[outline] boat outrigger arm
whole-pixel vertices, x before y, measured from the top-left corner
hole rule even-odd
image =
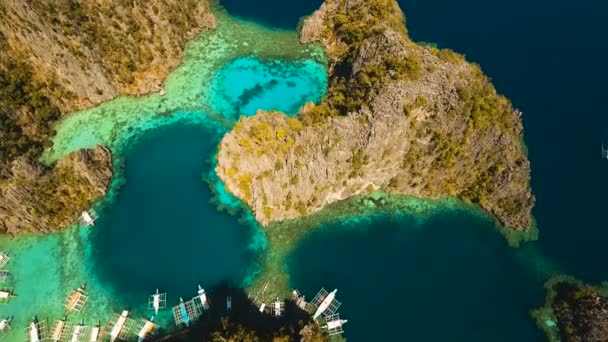
[[[127,320],[127,318],[129,311],[125,309],[118,318],[110,333],[110,341],[113,342],[117,340]]]
[[[334,300],[337,292],[337,288],[335,290],[331,292],[326,296],[318,307],[314,315],[313,314],[313,319],[316,319],[328,309]]]
[[[180,301],[179,308],[181,315],[183,323],[187,326],[189,326],[190,320],[185,303],[184,304],[183,298],[180,297]]]
[[[138,332],[137,334],[138,338],[138,342],[141,342],[145,340],[153,331],[156,327],[157,326],[153,323],[154,317],[150,317],[152,318],[149,320],[143,320],[143,324],[141,328]]]

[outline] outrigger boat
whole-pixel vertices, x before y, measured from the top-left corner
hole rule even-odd
[[[26,329],[27,335],[29,342],[40,342],[43,340],[44,336],[44,321],[39,321],[35,316],[32,321],[28,327]]]
[[[138,338],[138,342],[141,342],[148,338],[152,333],[156,327],[157,326],[153,323],[154,317],[151,317],[150,320],[143,320],[143,324],[139,330],[137,334]]]
[[[189,326],[190,322],[190,318],[185,302],[184,302],[182,297],[180,297],[180,302],[177,308],[179,313],[180,314],[175,316],[176,320],[176,324],[178,320],[181,321],[177,324],[181,323],[182,323],[187,327]],[[176,310],[174,308],[174,314]]]
[[[340,334],[344,331],[343,330],[342,326],[349,321],[347,320],[340,319],[339,314],[336,314],[326,317],[326,319],[327,324],[321,327],[327,330],[329,336]]]
[[[10,322],[12,321],[12,317],[8,317],[6,318],[1,320],[0,323],[0,332],[2,332],[8,329],[10,329]]]
[[[68,314],[72,311],[81,311],[89,298],[85,294],[86,284],[82,284],[78,289],[72,291],[68,296],[64,302],[64,305],[66,308]]]
[[[89,342],[98,342],[99,338],[100,330],[100,323],[98,323],[98,325],[92,327],[90,333],[89,338]]]
[[[14,295],[12,291],[12,288],[7,287],[4,287],[0,288],[0,303],[7,303]]]
[[[98,216],[94,209],[90,209],[89,211],[84,211],[81,213],[81,217],[80,219],[81,223],[85,225],[86,226],[94,226],[96,219],[97,221]]]
[[[201,302],[201,306],[206,310],[210,309],[209,308],[209,304],[207,299],[205,290],[199,284],[198,287],[198,298],[200,301]]]
[[[129,312],[127,309],[125,309],[118,318],[110,333],[110,341],[113,342],[117,340],[121,334],[122,331],[124,326],[127,321],[127,317]]]
[[[305,300],[305,296],[303,296],[297,289],[293,289],[295,290],[292,290],[293,298],[297,306],[301,308],[303,310],[307,311],[307,308],[308,304]]]
[[[279,299],[279,297],[277,297],[275,301],[274,303],[273,301],[273,312],[272,312],[275,317],[281,317],[284,311],[284,302]]]
[[[67,332],[67,317],[65,317],[61,320],[56,321],[53,327],[51,334],[50,340],[55,342],[64,340],[66,336],[65,336]]]
[[[150,295],[148,303],[148,309],[151,309],[155,311],[155,315],[158,314],[159,309],[162,309],[166,308],[166,293],[159,293],[158,289],[157,288],[154,294]]]
[[[79,324],[75,325],[72,331],[71,336],[70,342],[81,342],[85,336],[87,327],[84,324],[84,320]]]
[[[10,258],[9,254],[4,252],[0,252],[0,267],[2,267],[6,265],[10,259]]]
[[[337,310],[341,303],[335,300],[337,289],[336,289],[329,293],[323,288],[322,288],[317,295],[313,301],[314,305],[316,305],[317,309],[313,316],[313,319],[317,319],[323,313],[325,316],[334,314]]]
[[[0,320],[0,340],[5,338],[11,328],[10,324],[12,320],[12,317],[7,317],[7,318]]]

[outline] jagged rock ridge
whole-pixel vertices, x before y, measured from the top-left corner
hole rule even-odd
[[[402,13],[395,1],[375,0],[328,0],[303,25],[300,38],[304,42],[321,41],[330,56],[330,88],[322,104],[305,106],[298,118],[289,118],[278,112],[259,112],[253,117],[241,118],[233,130],[221,142],[216,171],[229,190],[251,207],[262,224],[302,216],[321,209],[328,204],[355,195],[382,189],[391,193],[430,198],[455,196],[477,204],[497,218],[505,227],[526,231],[532,224],[531,209],[534,203],[529,184],[530,167],[520,140],[523,129],[520,116],[507,99],[497,94],[493,86],[477,65],[466,62],[463,57],[453,52],[415,44],[408,37]]]

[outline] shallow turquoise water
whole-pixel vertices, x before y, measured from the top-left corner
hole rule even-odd
[[[339,289],[337,298],[344,303],[339,313],[350,322],[345,327],[349,341],[403,340],[422,341],[542,341],[542,335],[534,327],[527,311],[543,302],[542,282],[549,273],[564,270],[593,281],[607,278],[606,270],[596,266],[605,258],[605,222],[603,199],[607,189],[606,166],[597,157],[597,142],[605,132],[606,117],[596,104],[602,97],[604,74],[597,69],[607,52],[601,44],[600,5],[593,9],[591,18],[562,1],[550,3],[517,1],[496,10],[496,5],[476,0],[459,1],[403,1],[414,40],[438,41],[440,46],[465,52],[493,76],[499,90],[514,100],[515,105],[523,109],[533,174],[533,187],[539,201],[535,210],[541,230],[541,240],[516,250],[507,247],[490,222],[463,210],[435,211],[430,215],[373,216],[325,226],[308,236],[286,261],[291,277],[289,283],[311,298],[321,286]],[[95,230],[73,229],[57,234],[0,241],[0,248],[12,250],[15,256],[8,266],[14,273],[7,285],[15,287],[16,299],[0,308],[0,316],[15,315],[15,329],[7,340],[22,341],[22,328],[35,313],[50,322],[62,316],[61,302],[69,290],[87,281],[91,298],[86,313],[70,316],[70,320],[86,319],[88,324],[107,320],[109,314],[131,304],[138,319],[150,314],[145,309],[146,295],[157,287],[168,291],[171,306],[179,295],[190,296],[199,281],[206,287],[224,281],[249,283],[256,269],[256,248],[264,247],[264,239],[246,219],[216,211],[216,199],[234,214],[240,204],[227,194],[212,173],[214,145],[236,116],[253,114],[258,107],[291,112],[304,101],[318,98],[323,91],[308,91],[319,83],[319,70],[301,61],[292,64],[276,63],[277,57],[254,60],[256,47],[247,47],[242,36],[230,51],[238,58],[203,58],[228,51],[224,42],[232,41],[238,29],[186,53],[187,65],[198,60],[200,65],[178,69],[169,80],[165,98],[121,99],[100,109],[93,117],[100,126],[92,125],[90,116],[72,116],[78,123],[68,127],[63,152],[98,143],[128,142],[123,148],[126,184],[116,188],[100,206],[101,218]],[[270,7],[266,24],[294,27],[300,15],[280,16],[285,7]],[[227,114],[215,128],[203,112],[192,112],[193,108]],[[251,6],[251,2],[229,2],[245,10],[237,13],[248,18],[247,8],[257,10],[270,0]],[[576,49],[551,50],[563,45],[564,36],[578,42]],[[316,7],[318,0],[302,1],[288,9]],[[166,310],[159,321],[171,327],[171,316]],[[196,117],[192,125],[178,119],[180,115]],[[224,63],[217,67],[201,68],[214,60]],[[180,108],[186,112],[166,118]],[[581,25],[562,25],[569,19]],[[571,119],[574,112],[582,119]],[[139,116],[142,110],[152,114]],[[179,233],[162,236],[167,231]]]
[[[312,61],[292,62],[288,63],[277,60],[264,62],[258,59],[243,56],[222,67],[213,80],[211,88],[211,101],[214,111],[233,119],[241,115],[251,116],[259,109],[274,109],[290,115],[296,114],[302,104],[308,102],[320,102],[322,94],[319,90],[327,87],[327,79],[325,69],[317,63]]]
[[[5,285],[14,288],[16,296],[10,303],[0,306],[0,317],[14,316],[13,329],[4,341],[23,341],[25,327],[35,315],[50,328],[56,320],[64,317],[63,301],[70,291],[86,282],[89,299],[82,313],[70,313],[67,322],[106,323],[111,314],[130,307],[130,317],[138,321],[153,314],[147,308],[148,295],[157,288],[167,293],[168,307],[177,304],[179,297],[189,298],[195,294],[199,283],[209,289],[220,284],[245,285],[251,283],[258,270],[257,260],[266,243],[250,213],[243,211],[241,203],[228,193],[213,172],[218,141],[239,116],[253,114],[252,108],[270,110],[278,106],[292,113],[306,102],[319,100],[326,89],[326,75],[319,49],[298,45],[294,32],[276,31],[228,18],[219,12],[220,26],[217,31],[202,36],[189,43],[183,64],[167,78],[165,96],[121,97],[94,108],[70,115],[58,125],[54,150],[47,156],[50,161],[77,149],[102,144],[112,149],[114,160],[114,177],[108,195],[95,205],[100,217],[94,228],[72,227],[61,232],[44,236],[22,236],[15,239],[0,238],[0,250],[10,251],[14,258],[6,267],[13,273]],[[155,321],[166,330],[174,327],[171,311],[161,310]],[[234,89],[221,83],[230,82],[241,86]],[[248,91],[259,88],[263,90],[254,94]],[[260,37],[273,38],[271,44]],[[243,100],[242,93],[249,94],[248,99]]]

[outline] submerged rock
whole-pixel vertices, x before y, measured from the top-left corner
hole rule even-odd
[[[112,176],[111,167],[111,156],[109,150],[98,146],[93,149],[75,152],[60,161],[52,169],[26,157],[19,157],[12,162],[11,169],[11,177],[3,181],[0,185],[0,233],[16,234],[22,232],[48,232],[65,227],[77,220],[81,212],[89,208],[93,201],[104,195]]]
[[[318,105],[309,104],[300,111],[300,118],[287,118],[283,113],[259,111],[254,117],[241,118],[233,130],[221,140],[216,171],[228,190],[240,198],[252,208],[258,221],[263,224],[302,216],[316,211],[333,202],[380,189],[392,193],[428,198],[456,197],[477,204],[493,215],[506,227],[525,231],[532,226],[531,210],[535,200],[530,189],[530,168],[521,140],[523,130],[520,115],[506,98],[497,94],[493,86],[477,65],[466,62],[464,58],[452,51],[417,45],[408,37],[402,12],[395,1],[328,0],[302,25],[301,40],[306,43],[320,40],[330,56],[330,87],[325,99]]]

